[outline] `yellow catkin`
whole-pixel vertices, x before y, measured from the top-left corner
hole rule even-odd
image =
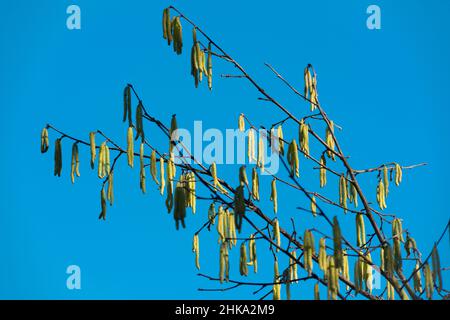
[[[169,46],[171,44],[172,40],[171,23],[170,12],[170,8],[165,8],[163,12],[163,38],[167,40]]]
[[[316,199],[314,195],[311,197],[310,208],[312,213],[314,217],[317,215],[317,208]]]
[[[431,269],[428,263],[425,263],[423,267],[424,276],[425,280],[425,289],[427,298],[430,300],[433,298],[434,287],[434,283]]]
[[[289,266],[290,264],[289,271],[289,280],[292,281],[298,282],[298,274],[297,259],[297,255],[295,250],[291,252],[292,257],[289,258]]]
[[[72,149],[71,168],[71,180],[73,184],[75,180],[75,174],[78,178],[80,176],[79,167],[79,158],[78,143],[76,142],[72,145]]]
[[[326,165],[326,159],[323,153],[320,159],[320,166],[321,164],[320,171],[320,187],[322,188],[326,185],[327,181],[326,171],[327,171],[325,167]]]
[[[96,156],[96,149],[95,132],[91,132],[89,133],[90,147],[90,154],[91,158],[90,161],[91,169],[94,169]]]
[[[198,234],[194,234],[192,248],[193,253],[194,251],[195,257],[195,265],[198,270],[200,270],[200,263],[199,259],[200,253],[200,247]]]
[[[247,252],[245,242],[243,242],[240,247],[240,265],[239,263],[240,268],[239,268],[241,277],[242,276],[247,276],[248,274],[247,256]]]
[[[255,130],[252,128],[251,127],[248,131],[248,135],[247,142],[248,146],[247,147],[247,155],[249,163],[255,162],[257,159],[256,160],[255,141]]]
[[[386,196],[388,196],[389,188],[389,181],[388,168],[385,164],[383,167],[383,181],[385,189]]]
[[[157,163],[156,156],[156,151],[154,150],[153,149],[150,158],[150,170],[153,181],[158,185],[159,185],[159,182],[157,176],[157,166],[156,161]]]
[[[331,300],[336,300],[338,292],[339,292],[339,284],[338,269],[339,269],[335,264],[334,259],[329,259],[328,264],[327,274],[328,294],[328,299]]]
[[[256,243],[254,234],[252,234],[250,235],[249,246],[249,262],[246,264],[253,266],[254,273],[257,273],[258,269],[257,253],[256,248]]]
[[[165,179],[164,166],[164,162],[165,162],[163,157],[160,157],[159,161],[160,163],[160,194],[162,195],[164,194],[165,184]]]
[[[114,184],[113,171],[111,171],[108,176],[107,182],[108,181],[107,195],[107,199],[110,203],[110,205],[113,205],[114,199]]]
[[[353,203],[355,207],[358,207],[358,196],[356,188],[354,183],[353,182],[349,182],[347,183],[348,189],[348,191],[347,191],[350,202],[351,203]]]
[[[258,200],[258,202],[260,198],[259,191],[259,178],[258,173],[256,168],[253,168],[252,171],[252,196],[254,200]]]
[[[212,90],[212,58],[211,41],[208,45],[207,65],[208,77],[208,84],[209,90]]]
[[[420,263],[417,261],[415,266],[413,278],[414,284],[414,290],[419,293],[422,292],[422,281],[420,267]]]
[[[387,299],[390,300],[395,300],[395,291],[393,285],[389,282],[387,282]]]
[[[239,179],[240,185],[244,185],[248,186],[249,185],[247,176],[246,169],[245,165],[244,165],[240,167],[239,172]]]
[[[317,282],[314,286],[314,300],[320,300],[320,296],[319,283]]]
[[[284,155],[284,139],[282,125],[280,124],[277,129],[278,142],[279,150],[278,149],[279,154]]]
[[[243,113],[242,112],[239,116],[238,123],[238,128],[240,132],[244,132],[245,130],[245,117]]]
[[[303,153],[307,156],[309,155],[309,128],[307,124],[305,124],[303,120],[301,120],[299,130],[299,134],[300,148]]]
[[[357,246],[362,247],[366,244],[366,236],[365,229],[364,218],[363,214],[359,213],[357,213],[356,216],[356,220]]]
[[[310,275],[312,274],[313,266],[313,256],[315,253],[314,239],[311,231],[310,230],[306,230],[304,234],[304,245],[303,243],[304,251],[304,261],[305,269],[308,273]]]
[[[281,236],[280,231],[279,222],[277,218],[276,217],[273,221],[273,239],[274,239],[277,246],[276,250],[278,253],[280,246],[281,248]]]
[[[41,153],[44,153],[48,151],[49,147],[49,140],[48,131],[46,127],[44,127],[41,132]]]
[[[141,143],[140,146],[140,188],[141,190],[145,195],[146,191],[146,177],[144,161],[144,143]]]
[[[229,263],[228,248],[226,244],[227,243],[222,243],[220,247],[220,254],[219,271],[219,275],[220,283],[223,283],[224,281],[228,282],[229,274]]]
[[[299,177],[299,160],[297,143],[295,139],[293,139],[289,146],[288,151],[287,159],[290,166],[290,172],[291,176],[294,176]]]
[[[61,138],[57,138],[55,142],[54,164],[54,175],[59,177],[61,176],[62,168],[62,147]]]
[[[348,196],[347,191],[347,181],[343,174],[342,176],[341,174],[339,181],[339,203],[344,209],[345,214],[347,211],[347,200]]]
[[[384,184],[381,179],[379,182],[376,191],[376,196],[378,204],[381,210],[383,210],[387,208],[385,197],[386,197]]]
[[[329,125],[326,129],[326,132],[325,137],[326,135],[325,141],[328,148],[327,152],[326,152],[329,158],[332,158],[330,159],[335,160],[335,155],[333,151],[334,151],[335,147],[335,142],[333,137],[334,131],[334,122],[330,120]]]
[[[258,154],[257,161],[257,165],[261,170],[261,172],[264,172],[265,166],[265,149],[264,138],[262,134],[260,134],[259,137],[258,141],[257,156]]]
[[[274,276],[273,283],[274,281],[273,288],[273,300],[281,300],[281,285],[279,279],[279,274],[278,263],[277,258],[275,258],[274,263]]]
[[[402,167],[398,164],[396,162],[395,167],[395,182],[396,186],[399,186],[402,180]]]
[[[319,240],[319,254],[318,258],[319,262],[319,268],[323,271],[325,272],[327,269],[327,261],[326,244],[326,240],[324,237]]]
[[[347,252],[344,249],[343,251],[343,265],[340,271],[342,275],[345,279],[350,280],[349,269],[349,264]],[[346,286],[347,290],[351,289],[349,287],[349,286]]]
[[[274,213],[277,213],[278,209],[277,192],[276,183],[276,179],[274,178],[271,183],[271,190],[270,201],[274,202],[273,203],[273,207]]]
[[[237,244],[236,226],[235,217],[235,213],[229,210],[226,210],[227,228],[227,235],[229,247],[230,249]]]
[[[217,216],[217,226],[218,236],[219,234],[218,242],[221,243],[225,241],[226,233],[226,215],[225,211],[222,206],[219,206]]]
[[[436,244],[435,244],[433,248],[431,257],[432,259],[432,274],[433,280],[436,285],[437,291],[440,293],[442,290],[443,285],[442,281],[442,277],[440,259]]]
[[[134,127],[130,126],[127,131],[127,153],[128,165],[132,168],[133,168],[134,162],[134,149],[133,132],[133,128]]]
[[[174,50],[178,55],[182,53],[183,40],[182,39],[182,27],[180,17],[176,16],[172,21],[172,26],[171,24],[172,29],[173,39],[173,48]]]
[[[105,175],[105,171],[104,167],[105,161],[105,152],[106,142],[104,142],[100,145],[99,152],[98,163],[97,174],[100,179],[102,179]]]

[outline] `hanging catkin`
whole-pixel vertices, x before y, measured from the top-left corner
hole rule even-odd
[[[134,150],[133,131],[133,127],[131,126],[129,126],[127,132],[127,153],[128,165],[132,168],[133,168],[134,162]]]
[[[278,151],[280,155],[284,155],[284,139],[282,125],[280,124],[277,129],[278,143],[279,149]]]
[[[274,213],[277,213],[278,208],[277,193],[276,183],[276,179],[274,178],[271,183],[271,190],[270,201],[274,202],[273,203],[273,207]]]
[[[300,122],[299,133],[299,138],[301,151],[306,155],[304,156],[309,156],[309,127],[306,123],[305,125],[303,118]]]
[[[179,16],[175,17],[174,17],[171,23],[171,29],[173,37],[173,48],[175,52],[179,55],[182,53],[183,40],[182,39],[182,28],[181,21]]]
[[[101,212],[99,216],[99,220],[100,219],[106,220],[106,197],[105,193],[104,188],[102,188],[100,193],[101,203]]]
[[[275,241],[277,247],[276,250],[278,253],[280,246],[281,248],[281,236],[280,231],[279,222],[277,218],[276,217],[273,221],[273,238]]]
[[[254,270],[254,273],[257,273],[258,269],[257,254],[256,247],[256,243],[254,234],[252,234],[250,235],[249,246],[249,260],[248,265],[252,265]]]
[[[434,290],[434,285],[432,272],[428,263],[425,263],[423,267],[424,276],[425,280],[425,289],[427,298],[430,300],[432,299]]]
[[[314,300],[320,300],[320,296],[319,283],[317,282],[314,286]]]
[[[248,187],[249,184],[248,181],[246,170],[246,166],[244,165],[240,167],[239,172],[239,179],[240,185],[246,185]]]
[[[388,168],[385,164],[383,167],[383,182],[384,184],[386,197],[388,196],[389,188],[389,181]]]
[[[306,230],[304,234],[304,242],[303,246],[304,250],[304,263],[305,269],[308,273],[310,275],[312,274],[313,266],[313,255],[315,254],[315,250],[313,234],[310,230]]]
[[[212,58],[211,41],[208,45],[207,65],[208,77],[208,84],[209,90],[212,90]]]
[[[123,121],[124,123],[128,118],[129,126],[132,126],[132,122],[131,105],[131,90],[130,85],[127,85],[124,90],[123,99],[124,104]]]
[[[297,255],[295,250],[291,252],[292,257],[289,257],[289,280],[292,281],[298,282],[298,276],[297,259]]]
[[[381,210],[383,210],[387,208],[385,197],[386,197],[384,184],[380,178],[376,191],[376,196],[378,204]]]
[[[95,136],[96,132],[91,132],[89,133],[90,147],[90,154],[91,158],[90,161],[91,169],[94,169],[96,156],[96,147]]]
[[[71,168],[71,180],[73,184],[75,180],[75,174],[78,178],[80,176],[79,167],[79,159],[78,144],[76,141],[72,146]]]
[[[325,135],[326,137],[325,141],[328,148],[326,154],[327,152],[327,156],[333,160],[335,160],[335,155],[333,151],[334,151],[335,147],[335,142],[333,137],[334,131],[334,123],[333,121],[329,121],[329,126],[326,127],[326,131]]]
[[[402,180],[402,169],[400,165],[396,163],[395,166],[395,182],[396,186],[399,186]]]
[[[358,207],[358,196],[356,188],[354,183],[352,182],[347,181],[348,191],[347,191],[350,202],[351,203],[353,203],[355,207]]]
[[[290,173],[292,177],[294,176],[299,177],[299,160],[297,143],[295,139],[293,139],[289,146],[288,150],[287,159],[290,166]]]
[[[319,267],[322,271],[326,272],[327,268],[327,260],[326,245],[326,241],[325,237],[324,237],[319,240],[319,253],[318,258],[319,262]]]
[[[310,208],[310,209],[314,217],[317,215],[317,208],[316,199],[314,195],[311,197]]]
[[[236,227],[235,218],[235,214],[230,210],[226,210],[227,227],[226,234],[227,239],[229,246],[230,249],[237,244]]]
[[[394,259],[392,249],[390,245],[386,244],[382,247],[381,256],[382,265],[382,269],[388,276],[392,276],[394,272]]]
[[[335,262],[334,259],[329,259],[328,264],[327,274],[328,290],[328,299],[331,300],[336,300],[338,292],[339,292],[339,280],[338,271],[339,267],[335,266]]]
[[[104,164],[105,176],[109,174],[111,169],[110,154],[110,150],[108,146],[106,145],[105,144],[105,149],[104,151],[105,155],[104,160]]]
[[[62,168],[62,149],[61,138],[57,138],[55,142],[54,164],[54,176],[58,176],[59,177],[61,176]]]
[[[159,182],[157,176],[157,168],[156,161],[157,163],[156,156],[156,151],[154,150],[153,149],[150,158],[150,170],[153,181],[158,185],[159,185]]]
[[[347,200],[348,196],[347,191],[347,181],[343,174],[342,176],[341,174],[339,181],[339,203],[344,209],[344,213],[348,212],[347,211]]]
[[[281,285],[279,281],[279,276],[278,261],[276,257],[275,256],[274,263],[274,267],[273,292],[273,300],[281,300]]]
[[[265,164],[265,156],[264,152],[265,152],[264,138],[262,134],[260,134],[259,137],[258,141],[257,156],[257,165],[261,170],[261,172],[264,172]]]
[[[113,171],[111,171],[108,176],[107,183],[108,181],[107,195],[107,199],[110,203],[110,205],[113,205],[114,199],[114,184]]]
[[[357,246],[359,247],[363,247],[366,243],[366,235],[365,230],[364,217],[362,213],[357,213],[356,216],[356,224],[357,242]]]
[[[241,185],[236,188],[236,191],[234,199],[235,220],[236,227],[237,227],[239,232],[241,231],[242,225],[242,220],[245,213],[246,205],[245,207],[244,187],[245,186]]]
[[[238,121],[238,128],[240,132],[244,132],[245,130],[245,117],[243,113],[242,112],[239,116]]]
[[[421,276],[420,265],[419,261],[417,261],[415,267],[413,276],[414,286],[414,290],[419,293],[422,292],[422,281]]]
[[[146,191],[146,177],[144,161],[144,143],[141,143],[140,146],[140,188],[141,190],[145,195]]]
[[[222,243],[220,247],[220,254],[219,271],[219,275],[220,283],[223,283],[224,281],[228,282],[229,269],[229,265],[228,248],[226,244],[227,243]]]
[[[215,162],[214,161],[211,165],[210,169],[211,175],[213,179],[213,186],[217,189],[223,194],[228,194],[228,191],[223,187],[219,181],[217,174],[217,167]]]
[[[344,249],[343,252],[343,265],[341,269],[340,270],[341,273],[344,278],[350,281],[349,268],[349,264],[347,252]],[[350,289],[348,285],[346,287],[348,291]]]
[[[199,238],[197,233],[195,234],[194,234],[192,246],[192,251],[194,252],[195,256],[195,264],[197,269],[200,270],[200,264],[199,260],[200,250]]]
[[[252,128],[251,127],[248,131],[248,136],[247,141],[248,145],[247,148],[247,152],[248,162],[250,163],[256,161],[255,142],[255,130]]]
[[[163,157],[161,157],[159,158],[160,166],[160,182],[161,180],[160,187],[160,194],[162,195],[164,194],[165,184],[165,179],[164,166],[164,162],[165,162]]]
[[[433,281],[436,285],[437,291],[440,293],[442,290],[443,285],[442,282],[442,277],[440,259],[436,244],[434,244],[431,257],[432,259],[432,273]]]
[[[172,40],[171,26],[170,9],[171,8],[165,8],[163,12],[163,18],[162,22],[163,28],[163,38],[166,39],[167,39],[168,45],[170,45]]]
[[[145,138],[143,123],[143,108],[142,103],[140,100],[136,109],[136,135],[135,140],[137,140],[140,136],[143,142]]]
[[[222,206],[219,206],[217,216],[217,230],[219,235],[218,242],[221,243],[225,242],[227,226],[226,213]]]
[[[241,246],[240,247],[240,261],[239,265],[240,275],[243,276],[247,276],[248,274],[247,258],[247,254],[245,242],[242,242]]]
[[[256,168],[254,167],[252,170],[252,196],[254,200],[258,200],[258,202],[260,198],[259,191],[259,178],[258,173]]]
[[[394,268],[399,271],[402,267],[401,245],[401,241],[403,241],[401,220],[397,219],[394,219],[392,223],[392,228],[393,246]]]
[[[325,167],[326,165],[326,159],[323,153],[320,159],[320,187],[322,188],[326,185],[327,181],[326,171],[327,171]]]
[[[100,145],[99,152],[98,163],[97,174],[100,179],[104,178],[105,174],[104,163],[105,165],[105,152],[106,142],[104,142]]]
[[[334,254],[334,263],[336,268],[341,268],[343,264],[342,257],[343,257],[342,248],[342,238],[341,231],[337,217],[335,216],[333,219],[333,234]]]
[[[41,143],[40,147],[41,153],[45,153],[48,151],[49,147],[49,140],[48,131],[46,127],[44,127],[41,132]]]
[[[179,223],[181,222],[182,227],[185,228],[185,224],[184,220],[186,216],[186,194],[183,186],[179,183],[178,182],[175,189],[174,202],[174,217],[176,225],[176,228],[178,231],[179,227]]]

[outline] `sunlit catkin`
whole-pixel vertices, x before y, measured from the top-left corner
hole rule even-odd
[[[72,146],[71,168],[71,180],[73,184],[75,180],[75,174],[78,178],[80,176],[79,167],[79,157],[78,144],[76,141]]]
[[[326,245],[326,241],[325,237],[324,237],[319,240],[319,249],[318,260],[319,268],[323,271],[325,272],[327,269],[327,260]]]
[[[287,158],[290,168],[290,173],[292,177],[297,176],[295,177],[299,177],[299,160],[297,143],[295,139],[293,139],[289,146],[288,151]]]
[[[48,151],[49,147],[49,140],[48,131],[46,127],[44,127],[41,132],[41,142],[40,147],[41,153],[44,153]]]
[[[134,162],[134,149],[133,132],[133,128],[134,127],[130,126],[127,131],[127,153],[128,165],[132,168],[133,168]]]
[[[289,271],[289,280],[292,281],[298,282],[298,275],[297,258],[297,254],[295,250],[291,252],[292,257],[289,257],[289,266],[290,264]]]
[[[256,161],[255,142],[255,130],[252,128],[251,127],[248,131],[247,144],[247,152],[248,162],[251,163]]]
[[[311,197],[310,208],[310,209],[314,217],[317,215],[317,208],[316,199],[314,195]]]
[[[265,149],[264,138],[262,134],[260,134],[259,137],[258,141],[257,154],[257,165],[261,170],[261,172],[264,172],[265,166]]]
[[[347,200],[348,196],[347,191],[347,181],[343,174],[342,176],[341,174],[339,181],[339,203],[344,209],[345,214],[347,211]]]
[[[402,168],[397,162],[395,165],[395,182],[396,186],[399,186],[402,180]]]
[[[160,166],[160,194],[163,195],[164,193],[165,186],[165,182],[164,163],[165,161],[163,157],[161,157],[159,158]]]
[[[279,222],[277,218],[276,217],[273,221],[273,238],[275,241],[277,247],[276,250],[278,253],[280,246],[281,248],[281,236],[280,231]]]
[[[59,177],[61,176],[62,168],[62,147],[61,138],[59,138],[55,140],[55,144],[54,163],[54,176],[58,176]]]
[[[91,169],[94,169],[95,165],[96,153],[96,145],[95,136],[96,132],[91,132],[89,133],[90,149],[90,163]]]
[[[313,266],[313,255],[315,254],[315,250],[313,234],[310,230],[306,230],[304,234],[304,242],[303,246],[304,250],[304,263],[305,269],[308,273],[310,275],[312,274]]]
[[[333,137],[334,133],[334,123],[333,121],[329,121],[329,126],[326,127],[325,140],[326,144],[328,148],[326,154],[327,152],[327,156],[333,160],[335,160],[335,155],[333,151],[334,151],[335,147],[335,141]]]
[[[276,183],[276,179],[274,178],[271,183],[271,190],[270,201],[274,202],[273,203],[273,207],[274,213],[277,213],[278,209],[278,201]]]
[[[339,280],[338,269],[339,269],[335,264],[335,263],[334,259],[329,259],[328,264],[327,274],[328,294],[328,299],[331,300],[336,300],[338,292],[339,292]]]
[[[209,90],[212,90],[212,58],[211,41],[208,45],[207,63],[208,81],[208,86]]]
[[[228,194],[228,191],[223,187],[219,181],[217,174],[217,166],[215,162],[213,162],[210,167],[211,177],[212,175],[213,181],[213,186],[217,189],[222,193],[224,194]]]
[[[248,265],[254,266],[253,267],[254,273],[257,273],[258,269],[257,253],[256,246],[256,242],[254,234],[252,234],[250,235],[249,246],[249,260]]]
[[[419,261],[417,261],[415,267],[413,276],[414,288],[415,292],[419,293],[422,292],[422,280],[421,276],[420,265]]]
[[[378,204],[381,210],[383,210],[387,208],[386,201],[386,197],[384,184],[380,178],[376,191],[376,196]]]
[[[198,233],[194,234],[192,246],[192,251],[194,252],[195,256],[195,265],[198,270],[200,270],[200,263],[199,259],[200,253],[200,247]]]
[[[182,28],[181,21],[179,15],[172,20],[172,21],[171,25],[173,37],[173,49],[179,56],[182,52],[183,41],[182,36]]]
[[[228,282],[229,268],[229,263],[228,248],[226,243],[222,243],[220,247],[220,251],[219,270],[219,275],[220,283],[223,283],[224,281]]]
[[[384,165],[383,168],[383,181],[385,189],[385,193],[386,197],[388,196],[389,188],[389,180],[388,169],[386,165]]]
[[[171,27],[170,8],[165,8],[163,11],[162,28],[163,26],[163,38],[167,40],[169,46],[171,44],[172,38]]]
[[[284,139],[282,125],[280,124],[277,129],[278,143],[279,149],[278,151],[280,155],[284,155]]]
[[[356,216],[356,224],[357,242],[357,246],[359,247],[363,247],[366,243],[366,235],[365,230],[364,217],[362,213],[357,213]]]
[[[301,120],[299,130],[299,134],[300,148],[303,153],[307,156],[309,155],[309,126],[303,122],[305,121],[303,120]]]
[[[314,300],[320,300],[320,295],[319,284],[317,281],[316,284],[314,286]]]
[[[113,171],[111,171],[108,176],[107,183],[108,181],[107,196],[107,200],[109,201],[110,205],[113,205],[114,201],[114,184]]]
[[[245,117],[243,113],[242,112],[239,116],[238,121],[238,128],[240,132],[244,132],[245,130]]]
[[[258,200],[260,199],[259,190],[259,178],[258,173],[256,168],[254,167],[252,170],[252,196],[254,200]]]
[[[443,285],[442,282],[442,277],[440,259],[436,244],[435,244],[433,248],[431,257],[432,259],[432,274],[433,280],[436,285],[437,291],[440,293],[442,290]]]
[[[279,281],[279,274],[278,261],[276,257],[275,256],[274,263],[274,267],[273,292],[273,300],[280,300],[281,298],[281,285]]]
[[[423,267],[424,276],[425,280],[425,289],[427,298],[430,300],[433,298],[434,286],[434,284],[432,272],[430,267],[428,263],[425,263]]]
[[[320,187],[322,188],[326,185],[327,181],[326,171],[327,171],[325,167],[326,167],[326,159],[323,153],[320,159]]]
[[[246,170],[246,166],[244,165],[240,167],[239,172],[239,181],[241,185],[245,185],[247,186],[249,185]]]

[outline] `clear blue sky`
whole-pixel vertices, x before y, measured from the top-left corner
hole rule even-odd
[[[318,73],[320,99],[331,118],[345,129],[338,135],[354,168],[372,167],[394,161],[407,165],[427,161],[428,166],[404,173],[404,181],[399,188],[391,187],[387,211],[398,214],[415,237],[421,250],[427,254],[449,218],[448,205],[449,112],[450,55],[448,15],[450,3],[443,0],[421,1],[232,1],[216,3],[209,1],[17,1],[4,2],[0,14],[0,104],[0,135],[2,150],[0,162],[0,298],[76,299],[81,298],[187,298],[191,299],[252,298],[253,287],[222,293],[201,293],[196,288],[211,288],[219,285],[197,277],[191,247],[191,235],[205,220],[207,204],[199,206],[197,215],[187,217],[188,228],[176,233],[173,220],[166,212],[163,199],[155,191],[143,196],[138,187],[138,169],[130,170],[122,158],[116,177],[116,204],[109,210],[107,222],[98,221],[100,181],[88,166],[88,150],[82,149],[81,178],[72,186],[69,176],[70,144],[64,144],[63,178],[53,178],[53,152],[41,156],[39,149],[39,132],[46,122],[85,140],[90,130],[101,129],[117,141],[125,143],[125,126],[121,123],[122,89],[127,82],[134,84],[151,113],[168,123],[173,112],[177,114],[180,126],[191,128],[194,120],[202,120],[205,128],[232,128],[236,126],[238,113],[245,112],[254,122],[268,126],[283,115],[267,104],[257,100],[257,92],[241,79],[221,79],[216,75],[235,72],[223,63],[216,63],[213,93],[208,92],[205,85],[195,91],[189,71],[190,28],[185,28],[186,47],[183,56],[176,56],[164,42],[161,33],[161,11],[172,3],[199,24],[271,92],[292,110],[301,115],[308,112],[308,106],[290,94],[262,64],[269,61],[297,86],[302,87],[303,67],[312,62]],[[288,217],[296,216],[298,229],[326,226],[293,208],[308,205],[303,198],[285,190],[279,212],[282,221],[289,223]],[[200,237],[202,273],[218,275],[218,248],[215,232]],[[366,29],[366,8],[371,4],[380,5],[382,12],[382,29],[373,31]],[[82,15],[82,30],[66,29],[66,7],[71,4],[80,5]],[[82,290],[66,289],[66,266],[78,264],[82,272]],[[250,276],[249,281],[266,281],[272,279],[272,258],[261,253],[259,274]],[[354,239],[353,218],[335,210],[330,215],[338,214],[350,239]],[[312,298],[311,285],[296,285],[292,298]],[[373,202],[376,176],[371,174],[361,182]],[[303,183],[310,188],[318,188],[318,173],[303,173]],[[147,135],[156,145],[167,146],[166,140],[149,128]],[[446,238],[440,248],[442,264],[448,265],[450,257]],[[237,167],[222,167],[218,170],[237,181]],[[235,249],[232,258],[231,278],[238,278],[238,262]],[[337,182],[332,178],[326,194],[336,197]],[[263,199],[269,196],[269,180],[263,180]],[[448,270],[443,279],[448,285],[450,279]],[[270,210],[270,204],[264,200],[262,205]],[[261,243],[259,253],[266,248]],[[293,136],[295,129],[285,135]]]

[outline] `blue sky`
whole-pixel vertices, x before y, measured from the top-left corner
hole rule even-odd
[[[204,86],[195,90],[189,72],[190,28],[185,24],[185,54],[177,57],[163,40],[161,34],[161,11],[170,4],[175,5],[205,30],[272,94],[297,115],[307,114],[308,106],[290,93],[262,63],[269,62],[299,88],[303,86],[303,67],[311,62],[317,70],[321,102],[332,119],[344,129],[337,134],[351,164],[360,169],[395,161],[404,165],[427,162],[428,166],[405,172],[402,186],[391,188],[387,211],[398,214],[416,239],[421,250],[427,254],[449,219],[448,206],[449,108],[450,62],[449,27],[447,21],[450,3],[443,0],[421,1],[258,1],[227,1],[213,4],[209,1],[44,1],[35,2],[20,0],[5,3],[0,13],[0,104],[0,136],[3,153],[0,162],[0,298],[78,299],[83,298],[167,299],[174,298],[207,299],[252,298],[255,288],[244,288],[223,293],[198,292],[197,288],[217,288],[218,284],[197,277],[191,247],[191,235],[204,222],[208,204],[199,205],[197,216],[188,215],[187,229],[177,232],[156,189],[143,197],[138,187],[138,169],[130,170],[122,158],[116,176],[116,204],[109,210],[107,222],[98,221],[100,181],[90,169],[87,149],[82,149],[81,178],[72,186],[69,175],[70,144],[64,144],[63,177],[53,178],[53,155],[39,153],[39,133],[46,123],[86,140],[90,131],[100,129],[124,146],[126,128],[121,121],[123,87],[127,83],[134,84],[151,114],[168,123],[175,112],[181,127],[191,128],[195,120],[202,120],[204,128],[236,128],[238,113],[243,112],[255,122],[267,126],[284,116],[267,103],[256,100],[258,93],[242,79],[222,79],[218,75],[236,72],[224,63],[216,62],[213,93]],[[289,216],[296,216],[299,229],[327,226],[294,208],[307,205],[303,198],[286,190],[279,211],[280,220],[289,222]],[[201,235],[202,272],[214,276],[218,273],[218,252],[216,233]],[[382,30],[367,30],[365,9],[371,4],[379,4],[382,14]],[[80,265],[82,275],[82,290],[67,290],[65,269],[72,264]],[[82,30],[66,29],[66,9],[72,3],[81,7]],[[261,253],[261,273],[249,277],[249,281],[266,281],[272,278],[272,258]],[[329,215],[339,215],[345,233],[354,238],[353,218],[333,209]],[[376,174],[361,180],[363,189],[375,203]],[[293,299],[312,298],[312,285],[303,283],[293,290]],[[309,188],[318,188],[318,173],[305,170],[301,181]],[[219,171],[237,184],[237,166],[220,166]],[[147,137],[157,145],[166,146],[166,140],[153,129],[148,129]],[[262,205],[269,209],[269,180],[263,180]],[[442,264],[449,265],[448,240],[440,246]],[[232,258],[231,278],[238,278],[236,248]],[[336,198],[337,182],[330,178],[327,194]],[[448,270],[444,275],[444,284],[450,281]],[[296,129],[284,133],[292,137]],[[262,243],[258,251],[263,252],[266,247]]]

